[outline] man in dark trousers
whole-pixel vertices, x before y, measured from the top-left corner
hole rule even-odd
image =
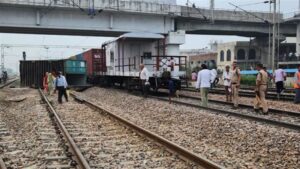
[[[66,79],[62,74],[62,72],[58,72],[58,76],[56,77],[55,84],[56,90],[58,90],[58,101],[61,105],[62,103],[62,96],[64,95],[65,98],[68,103],[68,98],[66,90],[68,85]]]

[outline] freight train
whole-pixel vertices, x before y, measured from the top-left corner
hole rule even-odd
[[[62,71],[66,76],[67,80],[70,85],[75,87],[80,86],[86,86],[86,82],[90,84],[97,84],[110,86],[113,85],[119,85],[131,89],[141,87],[139,77],[140,69],[139,67],[142,62],[149,71],[149,80],[151,88],[156,91],[160,88],[167,88],[169,78],[173,79],[176,88],[179,89],[184,81],[187,86],[186,76],[187,60],[186,56],[166,55],[166,49],[168,53],[179,53],[179,43],[182,43],[182,40],[176,40],[176,36],[183,36],[179,33],[174,33],[171,40],[169,38],[167,43],[164,35],[151,33],[126,33],[117,38],[102,44],[101,48],[97,49],[92,49],[63,60],[41,60],[37,61],[33,60],[29,61],[20,61],[20,73],[22,86],[29,86],[42,87],[42,80],[45,72]]]
[[[76,56],[70,57],[70,59],[85,60],[87,64],[87,80],[89,83],[106,85],[110,86],[116,84],[127,87],[128,89],[137,88],[139,86],[139,65],[143,63],[150,73],[149,83],[152,89],[157,90],[160,88],[165,88],[167,85],[167,79],[171,77],[175,83],[176,88],[180,88],[182,83],[185,81],[187,64],[187,60],[186,56],[169,56],[165,55],[165,38],[163,35],[150,33],[126,33],[119,37],[110,41],[108,41],[102,44],[101,49],[92,49]]]

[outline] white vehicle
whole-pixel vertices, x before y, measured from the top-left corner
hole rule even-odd
[[[181,79],[186,76],[186,65],[187,61],[185,56],[165,56],[166,51],[165,36],[159,34],[149,33],[127,33],[113,40],[104,43],[102,46],[103,51],[105,55],[105,68],[106,72],[103,72],[101,76],[108,83],[119,83],[122,85],[124,82],[128,87],[135,79],[139,79],[139,73],[140,71],[139,66],[142,62],[148,70],[150,74],[150,78],[149,80],[152,88],[155,89],[166,86],[166,72],[170,72],[173,79],[177,79],[179,84]]]

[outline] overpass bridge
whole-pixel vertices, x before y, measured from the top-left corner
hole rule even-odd
[[[0,32],[9,33],[51,34],[58,35],[106,36],[115,37],[127,32],[147,32],[164,34],[168,39],[171,32],[183,30],[188,34],[230,35],[235,35],[249,37],[256,37],[256,43],[265,48],[263,53],[267,53],[269,28],[272,22],[272,14],[261,12],[252,12],[249,14],[242,11],[218,10],[213,10],[174,5],[153,3],[129,0],[95,0],[95,4],[90,4],[88,0],[0,0]],[[300,23],[297,30],[297,22],[290,21],[286,22],[281,15],[275,19],[281,23],[280,33],[282,37],[289,36],[298,36],[297,41],[297,53],[300,53]],[[176,44],[167,42],[168,49],[174,48],[175,44],[179,48],[178,44],[184,42],[181,41]],[[269,65],[270,58],[263,58]]]
[[[62,35],[108,36],[118,36],[126,32],[130,32],[134,31],[166,34],[171,31],[181,30],[185,30],[187,34],[235,35],[251,37],[263,36],[267,36],[269,31],[269,24],[265,21],[272,21],[272,17],[269,13],[255,12],[251,15],[241,11],[217,10],[212,11],[208,9],[203,9],[183,6],[134,1],[112,0],[96,0],[94,5],[89,4],[87,0],[0,0],[0,32],[15,33],[49,34]],[[296,36],[296,25],[292,23],[281,24],[281,33],[285,36]]]

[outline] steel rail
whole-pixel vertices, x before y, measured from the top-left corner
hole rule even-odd
[[[240,90],[243,90],[247,92],[248,91],[252,91],[256,88],[254,87],[240,87]],[[288,93],[294,93],[294,89],[292,88],[287,88],[283,90],[285,91],[283,92]],[[275,88],[268,88],[267,90],[271,92],[275,93],[277,89]],[[220,86],[213,88],[216,89],[220,90],[224,89],[224,86]],[[182,87],[182,89],[193,90],[195,89],[191,87]]]
[[[244,91],[239,91],[239,95],[241,96],[248,97],[255,97],[255,93],[254,92]],[[293,101],[294,99],[294,95],[289,95],[283,94],[285,95],[280,95],[280,100],[282,100]],[[219,89],[213,89],[209,91],[210,93],[217,94],[225,94],[225,90]],[[276,94],[269,94],[265,97],[268,99],[276,100],[278,99]],[[182,89],[182,91],[196,92],[196,90],[190,89]]]
[[[283,110],[271,108],[269,108],[269,110],[271,113],[282,114],[298,117],[300,117],[300,112],[296,112],[292,111]],[[233,103],[223,101],[219,100],[215,100],[209,99],[208,101],[215,103],[230,105],[233,105]],[[184,94],[180,94],[180,97],[185,98],[199,100],[201,100],[201,98],[199,97],[183,95]],[[239,107],[253,109],[253,106],[245,104],[240,104],[239,102]]]
[[[191,107],[203,109],[212,111],[220,113],[232,115],[237,117],[244,118],[252,120],[259,122],[262,122],[270,124],[277,126],[283,127],[291,129],[300,131],[300,125],[294,124],[291,123],[274,120],[269,119],[256,116],[244,114],[240,113],[232,112],[225,110],[215,109],[217,108],[206,107],[189,103],[172,100],[172,102],[177,104],[186,106]],[[168,99],[152,96],[148,96],[157,100],[169,102],[169,100]]]
[[[40,94],[42,98],[46,103],[50,111],[54,116],[58,125],[65,137],[67,141],[71,148],[72,149],[70,149],[75,156],[75,160],[78,164],[80,169],[90,169],[90,167],[88,163],[82,154],[80,150],[77,145],[76,145],[74,141],[69,133],[58,115],[58,114],[51,104],[47,97],[44,94],[41,89],[38,89]]]
[[[5,87],[8,86],[18,80],[18,78],[11,80],[4,84],[0,86],[0,90],[1,89]]]
[[[168,149],[169,151],[174,152],[179,155],[185,159],[187,159],[192,162],[201,166],[206,169],[221,169],[225,168],[219,165],[192,152],[160,136],[133,123],[113,113],[109,110],[87,100],[79,97],[73,93],[71,93],[71,97],[72,96],[78,101],[85,104],[94,109],[104,113],[112,117],[118,121],[129,127],[134,130],[152,140],[153,140]]]
[[[1,156],[0,159],[0,169],[7,169],[3,160]]]

